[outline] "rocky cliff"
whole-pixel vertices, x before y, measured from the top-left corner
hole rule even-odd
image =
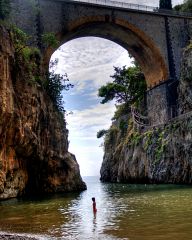
[[[19,65],[15,57],[15,50],[10,38],[10,34],[2,25],[0,28],[0,199],[5,199],[20,196],[26,193],[32,194],[37,193],[60,192],[82,190],[86,189],[86,185],[82,180],[80,174],[79,167],[74,155],[68,152],[68,132],[66,128],[66,124],[61,114],[56,110],[47,94],[39,84],[33,82],[25,65],[20,62]]]
[[[147,128],[138,130],[134,125],[131,119],[131,116],[127,116],[126,119],[120,119],[113,124],[105,137],[105,145],[104,143],[105,152],[101,170],[101,180],[111,182],[144,183],[175,183],[192,184],[192,112],[191,114],[192,106],[192,50],[190,46],[185,52],[182,65],[182,72],[178,88],[179,96],[179,116],[166,124],[151,128]]]

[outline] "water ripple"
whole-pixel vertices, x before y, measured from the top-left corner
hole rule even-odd
[[[192,188],[184,186],[146,185],[105,184],[96,181],[88,182],[88,190],[78,194],[67,194],[57,195],[53,197],[40,199],[16,200],[7,201],[0,203],[0,230],[36,236],[38,239],[67,240],[71,239],[76,240],[100,240],[98,239],[111,240],[160,240],[164,239],[169,240],[187,240],[191,239],[192,233]],[[98,211],[95,215],[92,210],[92,197],[96,197],[97,207]]]

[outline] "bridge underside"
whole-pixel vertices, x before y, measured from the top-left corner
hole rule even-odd
[[[144,73],[148,87],[154,86],[158,84],[162,81],[168,80],[168,69],[165,62],[158,49],[151,40],[137,29],[132,30],[130,26],[126,28],[126,27],[115,23],[105,22],[92,22],[84,23],[78,26],[75,26],[66,33],[64,35],[62,32],[57,34],[61,45],[73,39],[81,37],[93,36],[98,37],[104,38],[112,41],[120,45],[126,49],[136,60],[139,64],[141,68]],[[54,49],[48,49],[46,56],[48,62],[53,50]]]
[[[148,116],[151,124],[156,124],[163,123],[167,121],[169,117],[167,106],[169,105],[167,97],[167,91],[166,82],[169,78],[169,72],[167,64],[159,49],[155,44],[145,33],[138,29],[134,26],[126,22],[117,19],[113,22],[107,21],[106,18],[95,19],[93,18],[82,18],[77,21],[69,23],[68,31],[57,32],[57,36],[59,41],[61,45],[71,40],[82,37],[92,36],[104,38],[112,41],[118,44],[126,49],[136,60],[140,66],[145,76],[148,89],[150,89],[160,84],[160,87],[155,88],[155,90],[151,90],[147,95],[147,100]],[[54,49],[49,48],[45,54],[48,64]]]

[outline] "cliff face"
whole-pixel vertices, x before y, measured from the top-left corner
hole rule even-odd
[[[128,125],[127,129],[122,129],[121,119],[113,124],[105,138],[105,152],[101,170],[101,181],[137,183],[177,183],[192,184],[192,113],[190,112],[192,109],[192,86],[191,82],[192,70],[191,64],[192,60],[192,51],[190,48],[185,51],[182,67],[182,72],[179,85],[179,108],[180,116],[164,125],[139,131],[133,127],[133,123],[131,121],[131,117],[127,117],[126,121]]]
[[[15,65],[14,49],[11,42],[9,33],[2,27],[0,27],[0,199],[4,199],[19,196],[26,193],[34,193],[74,191],[86,189],[86,184],[82,181],[79,170],[79,167],[74,155],[68,152],[68,133],[65,122],[61,115],[55,109],[50,99],[43,90],[40,85],[30,82],[28,74],[25,70],[25,65],[16,70]]]

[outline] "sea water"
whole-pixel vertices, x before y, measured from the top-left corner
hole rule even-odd
[[[140,240],[192,240],[192,187],[188,186],[170,185],[139,185],[119,184],[101,183],[97,177],[86,177],[85,180],[87,184],[88,190],[80,193],[73,193],[53,195],[44,198],[16,199],[0,202],[0,231],[29,236],[34,236],[40,239],[53,239],[80,240],[93,239],[111,240],[115,239]],[[97,210],[97,214],[93,214],[91,197],[96,197]]]

